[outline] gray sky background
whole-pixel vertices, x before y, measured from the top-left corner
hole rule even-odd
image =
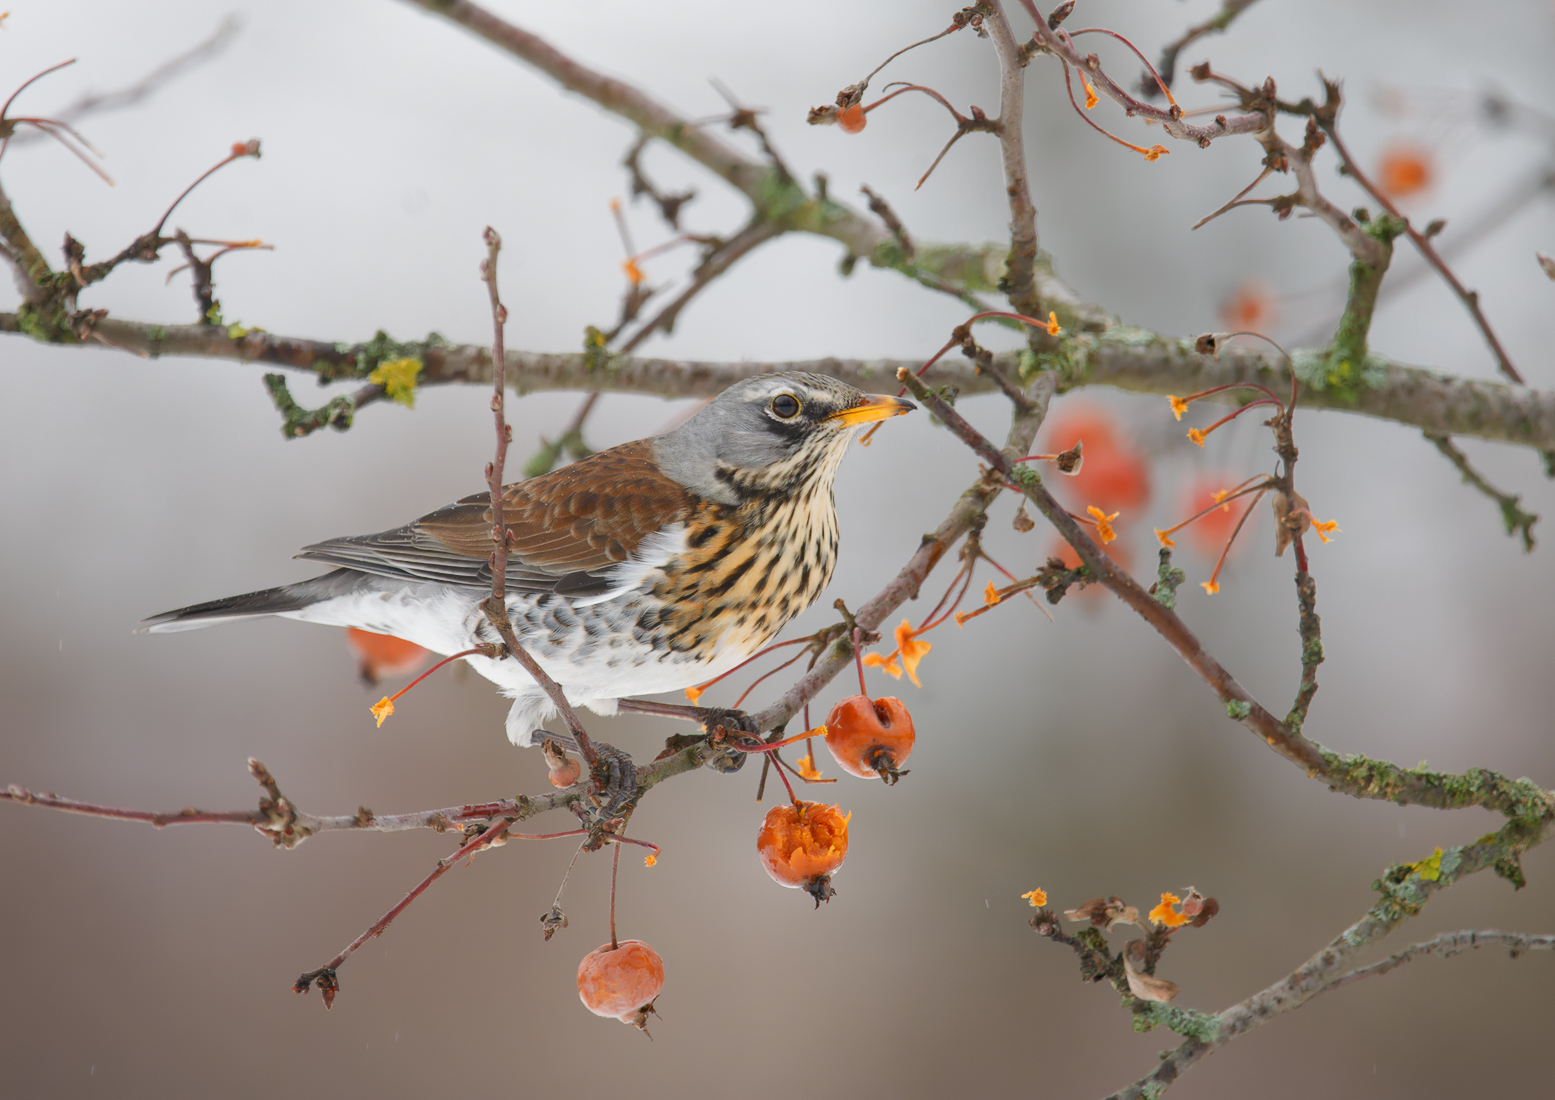
[[[1030,932],[1021,893],[1041,884],[1061,907],[1115,892],[1140,905],[1191,882],[1223,903],[1220,918],[1172,948],[1163,967],[1189,1007],[1215,1011],[1285,974],[1368,908],[1379,872],[1494,828],[1492,816],[1357,803],[1326,793],[1248,737],[1150,630],[1104,600],[1073,600],[1048,620],[1020,605],[934,635],[920,690],[875,676],[871,691],[903,695],[920,729],[910,778],[894,789],[853,781],[824,791],[856,814],[840,898],[818,913],[758,869],[753,774],[688,776],[646,798],[633,830],[666,846],[657,868],[622,861],[621,932],[654,943],[669,970],[654,1042],[583,1011],[573,992],[577,959],[607,938],[608,861],[580,860],[564,902],[574,924],[545,945],[536,928],[572,851],[566,842],[507,847],[451,874],[345,966],[334,1012],[288,992],[412,886],[449,847],[434,835],[322,837],[288,853],[233,828],[163,830],[0,807],[0,1076],[22,1096],[423,1095],[505,1087],[661,1096],[1092,1095],[1132,1082],[1175,1037],[1132,1034],[1111,990],[1080,984],[1072,960]],[[383,529],[479,488],[491,432],[484,391],[449,388],[365,411],[352,431],[284,442],[255,367],[44,347],[10,336],[0,351],[0,781],[147,809],[252,804],[247,755],[269,764],[292,799],[316,813],[429,808],[543,787],[543,762],[502,740],[503,700],[480,678],[440,672],[376,730],[340,632],[279,621],[160,638],[129,634],[146,614],[312,574],[289,555],[321,537]],[[222,259],[216,285],[228,318],[297,336],[489,339],[479,231],[501,230],[510,346],[561,351],[614,319],[623,282],[609,199],[624,196],[629,129],[453,27],[386,0],[119,3],[15,0],[0,38],[0,85],[77,56],[17,104],[40,112],[133,81],[237,12],[244,26],[227,51],[137,108],[82,123],[118,184],[111,189],[50,143],[12,148],[0,173],[22,220],[50,255],[67,229],[99,259],[149,227],[174,195],[239,139],[263,138],[264,158],[230,166],[181,205],[173,223],[199,236],[261,237],[277,250]],[[1298,416],[1303,492],[1344,534],[1313,553],[1328,657],[1308,733],[1334,748],[1457,770],[1478,765],[1554,783],[1555,605],[1548,549],[1523,556],[1485,502],[1412,430],[1332,412]],[[722,112],[712,76],[752,103],[796,172],[825,171],[842,198],[868,181],[923,240],[999,240],[1007,222],[995,144],[973,134],[913,193],[948,130],[942,107],[904,96],[851,137],[803,118],[898,47],[943,27],[935,5],[640,3],[507,3],[491,6],[584,62],[632,80],[693,117]],[[1073,286],[1134,322],[1185,335],[1216,327],[1216,308],[1244,279],[1262,279],[1282,295],[1279,337],[1320,326],[1338,304],[1347,255],[1321,224],[1243,210],[1189,232],[1259,171],[1252,143],[1228,141],[1146,162],[1092,133],[1069,109],[1054,62],[1030,68],[1027,139],[1043,243]],[[1555,9],[1546,1],[1489,6],[1264,2],[1182,59],[1317,95],[1315,69],[1346,80],[1346,138],[1367,165],[1401,137],[1435,149],[1441,179],[1408,213],[1464,226],[1551,157],[1549,142],[1486,129],[1473,95],[1491,88],[1541,110],[1555,103]],[[1549,959],[1487,953],[1412,967],[1322,999],[1214,1056],[1177,1087],[1184,1097],[1373,1097],[1535,1091],[1548,1083]],[[887,272],[838,273],[836,244],[796,236],[761,249],[699,300],[651,350],[684,357],[928,356],[965,312]],[[974,456],[916,416],[848,456],[838,487],[843,561],[820,607],[873,594],[978,472]],[[1185,588],[1183,614],[1257,697],[1284,706],[1299,670],[1290,577],[1262,516],[1214,598]],[[1553,294],[1532,253],[1555,252],[1555,215],[1546,196],[1456,261],[1532,385],[1555,386],[1548,350]],[[1162,400],[1089,392],[1059,403],[1104,403],[1152,458],[1153,502],[1126,535],[1140,564],[1195,473],[1266,468],[1268,436],[1248,422],[1192,448]],[[1460,305],[1425,278],[1385,301],[1372,345],[1404,361],[1490,378],[1494,365]],[[1390,948],[1458,927],[1555,929],[1550,857],[1539,849],[1521,893],[1484,874],[1442,896]],[[901,59],[882,77],[934,84],[959,106],[997,104],[990,47],[964,33]],[[194,320],[188,287],[170,261],[121,271],[82,303],[162,324]],[[1073,22],[1127,32],[1148,55],[1217,5],[1084,1]],[[689,227],[728,232],[743,204],[695,167],[658,148],[646,162],[665,187],[696,186]],[[1547,517],[1555,498],[1531,453],[1466,442],[1476,464]],[[588,432],[597,447],[657,432],[682,406],[622,396],[604,401]],[[511,406],[519,458],[573,411],[574,395],[535,395]],[[1015,535],[1006,503],[990,522],[990,550],[1020,572],[1047,556],[1051,534]],[[648,756],[673,725],[599,719],[604,738]],[[639,248],[665,239],[646,207],[627,207]],[[997,401],[962,406],[991,433],[1006,423]],[[1401,119],[1379,107],[1390,88],[1427,109]],[[1322,177],[1343,206],[1362,201],[1327,160]],[[1126,137],[1149,135],[1105,104],[1096,118]],[[684,272],[676,254],[648,265],[655,281]],[[1192,587],[1214,563],[1183,554]],[[828,621],[820,608],[789,629],[794,637]],[[1186,106],[1214,100],[1184,81]]]

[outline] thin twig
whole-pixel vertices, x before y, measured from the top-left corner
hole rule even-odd
[[[592,774],[596,770],[600,758],[580,719],[558,683],[548,675],[518,641],[507,613],[505,597],[505,577],[508,552],[508,532],[504,521],[502,479],[507,446],[512,432],[505,420],[504,404],[507,360],[503,340],[507,312],[501,302],[497,281],[497,260],[501,247],[501,237],[490,227],[486,227],[483,238],[487,246],[487,257],[482,266],[482,278],[487,282],[494,326],[494,336],[492,353],[494,393],[491,403],[496,423],[497,442],[495,459],[486,470],[493,514],[492,595],[481,604],[486,617],[501,638],[509,653],[542,688],[559,710]]]
[[[415,887],[371,926],[352,941],[338,954],[321,968],[302,974],[292,986],[295,993],[306,993],[314,982],[318,983],[326,1009],[331,1008],[339,986],[336,971],[352,954],[369,940],[383,934],[396,917],[412,903],[435,881],[458,863],[463,857],[470,855],[501,837],[507,830],[507,822],[502,822],[491,829],[482,832],[469,840],[454,853],[443,860]]]
[[[1023,142],[1024,67],[1019,46],[999,0],[989,0],[990,16],[984,21],[995,48],[1000,68],[1000,108],[997,123],[1011,224],[1011,245],[1006,279],[1009,285],[1007,297],[1016,312],[1034,316],[1043,310],[1035,278],[1035,269],[1039,246],[1035,207],[1030,194],[1028,168]]]
[[[223,18],[211,34],[191,48],[165,61],[134,83],[109,92],[88,92],[54,113],[56,119],[74,121],[89,115],[106,113],[137,105],[183,73],[214,59],[231,43],[243,25],[239,16],[229,14]],[[40,139],[42,135],[36,132],[13,136],[10,144],[19,145]]]
[[[1326,114],[1314,114],[1317,121],[1332,142],[1349,175],[1390,214],[1404,223],[1408,237],[1422,256],[1442,277],[1468,310],[1490,348],[1502,373],[1514,383],[1523,384],[1523,378],[1516,369],[1480,307],[1478,293],[1465,288],[1428,238],[1417,230],[1380,188],[1371,181],[1350,154],[1338,134],[1336,119]]]
[[[1504,932],[1493,930],[1460,930],[1443,934],[1431,940],[1412,945],[1380,962],[1356,969],[1329,982],[1321,992],[1337,989],[1369,977],[1379,976],[1419,957],[1433,955],[1447,958],[1462,952],[1488,946],[1508,947],[1511,958],[1516,959],[1526,952],[1555,950],[1555,935]]]
[[[1540,517],[1520,510],[1520,495],[1504,493],[1493,486],[1471,466],[1466,455],[1454,445],[1450,436],[1428,432],[1424,434],[1459,471],[1464,482],[1472,486],[1498,505],[1508,536],[1520,536],[1525,552],[1532,552],[1536,543],[1530,531]]]
[[[1221,11],[1209,19],[1188,29],[1183,35],[1164,47],[1158,68],[1159,78],[1168,88],[1172,85],[1178,55],[1183,49],[1201,37],[1211,33],[1224,32],[1241,13],[1256,0],[1223,0]],[[1155,81],[1148,78],[1141,81],[1142,91],[1147,96],[1153,96],[1157,90]]]

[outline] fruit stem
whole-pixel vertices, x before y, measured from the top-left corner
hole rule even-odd
[[[619,948],[616,930],[615,910],[616,906],[616,890],[621,846],[617,844],[614,848],[612,871],[610,903],[610,917],[611,949],[615,950]]]
[[[778,761],[779,765],[777,772],[791,800],[796,807],[800,807],[803,805],[797,797],[784,769],[781,765],[781,761]]]
[[[474,647],[447,657],[433,665],[423,673],[389,698],[390,702],[395,702],[425,679],[447,664],[464,657],[480,653],[481,647]]]
[[[862,663],[861,642],[861,633],[859,628],[855,627],[852,633],[853,647],[856,667],[860,686],[860,694],[867,697],[868,693],[865,683]]]

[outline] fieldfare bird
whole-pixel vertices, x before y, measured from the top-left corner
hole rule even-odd
[[[511,547],[506,572],[506,605],[519,641],[573,702],[609,716],[623,697],[684,689],[726,671],[745,660],[816,599],[832,575],[839,543],[832,484],[843,453],[862,425],[914,409],[899,398],[868,395],[827,376],[789,370],[737,382],[673,432],[604,450],[550,473],[503,487],[504,517]],[[179,609],[146,619],[145,632],[168,632],[269,615],[394,635],[446,656],[497,638],[478,607],[491,588],[492,510],[484,491],[382,533],[332,539],[304,548],[297,556],[338,567],[315,579]],[[463,659],[515,701],[505,722],[508,737],[517,745],[536,744],[541,722],[557,712],[548,696],[517,662],[472,655]]]

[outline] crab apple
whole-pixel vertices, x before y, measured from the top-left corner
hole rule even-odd
[[[1405,197],[1429,188],[1434,180],[1433,159],[1429,151],[1415,145],[1397,144],[1388,148],[1383,154],[1378,174],[1378,181],[1383,191],[1395,197]]]
[[[848,848],[848,823],[852,814],[844,815],[838,806],[811,802],[777,804],[768,812],[758,833],[757,848],[763,866],[772,879],[784,887],[802,888],[815,899],[816,906],[832,897],[831,876],[842,864]]]
[[[585,1007],[596,1015],[615,1018],[645,1031],[647,1018],[664,984],[664,969],[661,957],[643,941],[622,939],[616,947],[607,943],[585,956],[578,967],[577,984],[580,998]]]
[[[867,123],[866,114],[860,105],[854,104],[838,114],[838,125],[844,132],[852,134],[862,131]]]
[[[578,759],[570,757],[559,743],[551,738],[546,738],[542,743],[542,751],[547,764],[549,781],[554,787],[565,788],[577,783],[582,771],[582,764]]]
[[[915,739],[913,722],[907,709],[900,699],[889,697],[872,700],[860,694],[844,698],[832,709],[826,723],[826,744],[839,766],[850,774],[862,778],[879,777],[890,785],[908,772],[900,769],[912,751]]]
[[[358,658],[360,675],[367,684],[375,684],[384,676],[408,675],[420,669],[430,655],[429,651],[416,644],[393,636],[371,632],[348,626],[346,633],[348,643]]]

